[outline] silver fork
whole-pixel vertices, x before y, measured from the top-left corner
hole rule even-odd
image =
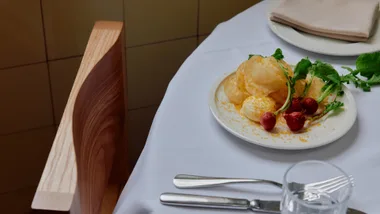
[[[304,185],[304,189],[306,190],[302,197],[304,201],[305,200],[312,201],[316,200],[320,198],[320,194],[318,193],[326,193],[330,194],[342,188],[347,185],[354,185],[354,180],[351,174],[347,180],[344,176],[340,176],[320,182],[316,182],[311,185],[309,184]],[[309,191],[307,190],[315,190],[318,192]],[[291,191],[295,191],[293,190],[291,189]]]
[[[272,185],[277,187],[282,188],[282,184],[274,181],[262,179],[233,178],[217,177],[210,177],[193,175],[179,174],[173,180],[174,185],[178,188],[190,188],[209,187],[222,185],[226,184],[243,183],[264,183]],[[323,181],[306,184],[297,183],[295,182],[289,183],[289,189],[294,190],[301,190],[305,189],[305,190],[313,188],[324,188],[324,189],[336,191],[336,188],[340,186],[339,184],[342,182],[346,185],[353,180],[351,174],[349,177],[349,181],[343,176],[336,177]],[[338,185],[337,187],[334,185]]]

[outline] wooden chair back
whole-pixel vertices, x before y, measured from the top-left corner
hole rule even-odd
[[[70,210],[70,213],[91,214],[97,214],[101,212],[103,199],[107,188],[111,180],[115,183],[125,181],[128,169],[122,163],[128,162],[124,159],[126,146],[124,129],[126,108],[125,89],[125,61],[123,39],[123,22],[109,22],[101,21],[96,22],[91,34],[79,69],[73,86],[50,153],[32,204],[33,209],[64,211]]]

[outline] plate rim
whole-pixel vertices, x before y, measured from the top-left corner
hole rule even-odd
[[[324,146],[332,143],[336,141],[345,135],[352,128],[356,121],[357,117],[357,111],[356,102],[353,94],[349,91],[348,87],[343,84],[343,89],[345,92],[344,96],[347,96],[348,100],[352,100],[352,114],[354,115],[348,126],[345,126],[346,128],[334,135],[334,137],[321,143],[315,144],[301,144],[304,146],[289,146],[290,144],[277,145],[261,143],[250,138],[240,134],[239,132],[234,130],[227,125],[222,121],[217,114],[218,109],[215,100],[216,93],[219,87],[225,79],[237,71],[234,71],[229,73],[225,73],[221,76],[217,78],[210,91],[208,99],[209,108],[213,116],[220,125],[229,132],[235,136],[249,143],[268,148],[282,150],[304,150],[316,148]]]

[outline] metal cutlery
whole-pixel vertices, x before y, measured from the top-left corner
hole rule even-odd
[[[222,185],[226,184],[249,183],[263,183],[272,185],[277,187],[282,188],[282,184],[274,181],[262,179],[235,178],[215,177],[200,176],[196,175],[179,174],[174,177],[173,181],[174,185],[178,188],[191,188],[210,187]],[[351,175],[349,177],[349,181],[343,176],[336,177],[323,181],[306,184],[302,184],[294,182],[289,184],[289,189],[296,190],[308,189],[313,188],[325,188],[331,191],[335,191],[334,189],[339,187],[341,185],[346,185],[350,182],[352,183],[353,179]]]
[[[192,207],[213,208],[225,209],[246,210],[250,210],[255,212],[270,213],[281,213],[280,206],[281,201],[272,201],[260,200],[256,199],[250,201],[246,199],[234,198],[211,196],[193,195],[189,194],[167,193],[163,193],[160,197],[161,203],[165,205],[180,206]],[[363,212],[348,207],[347,214],[366,214]]]
[[[216,186],[225,184],[242,183],[264,183],[273,185],[282,188],[282,184],[274,181],[259,179],[234,178],[216,177],[211,177],[194,175],[180,174],[175,176],[173,180],[174,185],[178,188],[188,188],[209,187]]]
[[[316,200],[320,198],[320,194],[318,194],[307,192],[307,190],[318,190],[318,192],[321,192],[330,194],[342,188],[347,185],[353,185],[354,183],[352,176],[349,176],[349,180],[342,176],[339,176],[334,178],[319,182],[308,184],[302,185],[304,184],[295,184],[298,186],[289,187],[289,189],[293,191],[306,190],[306,193],[302,193],[299,197],[301,197],[303,200],[312,201]],[[302,189],[296,189],[298,188],[304,188]],[[295,185],[294,183],[291,185]]]
[[[233,198],[221,197],[209,196],[193,195],[187,194],[167,193],[163,193],[160,197],[161,203],[166,205],[194,207],[211,208],[229,209],[246,210],[248,209],[257,212],[276,213],[280,213],[280,201],[272,201],[254,200],[250,201],[246,199]]]

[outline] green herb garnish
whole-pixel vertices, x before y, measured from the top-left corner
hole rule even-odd
[[[344,104],[342,102],[334,100],[334,101],[329,103],[329,104],[326,105],[325,109],[322,113],[315,116],[311,118],[310,117],[310,121],[314,121],[321,118],[327,114],[328,113],[332,111],[334,111],[344,106]]]
[[[282,50],[279,48],[278,47],[275,51],[275,53],[271,55],[275,58],[275,59],[280,60],[284,58],[283,53],[282,55]],[[262,55],[254,54],[249,54],[249,55],[248,59],[252,58],[254,56],[259,56],[263,57]]]
[[[310,69],[311,71],[311,75],[317,77],[321,79],[325,82],[325,84],[322,89],[322,94],[316,99],[317,103],[321,102],[329,95],[336,92],[337,93],[341,91],[342,89],[342,83],[341,78],[339,74],[330,64],[321,62],[317,60],[312,66]]]
[[[313,64],[313,65],[311,69],[314,76],[318,77],[324,81],[325,82],[330,82],[338,84],[341,84],[341,81],[339,73],[333,68],[333,66],[327,63],[322,62],[318,60]]]
[[[305,58],[298,62],[294,70],[294,74],[293,77],[290,77],[288,72],[286,68],[279,62],[280,67],[281,67],[287,80],[288,95],[285,102],[282,107],[275,112],[275,115],[282,112],[286,111],[290,106],[292,102],[293,96],[295,92],[295,88],[296,81],[306,78],[309,71],[309,69],[312,65],[312,64],[308,58]]]
[[[371,90],[371,86],[374,85],[380,84],[380,52],[376,52],[374,53],[370,53],[362,54],[357,58],[356,63],[356,68],[355,70],[345,66],[341,67],[351,72],[349,74],[342,76],[342,81],[346,83],[353,83],[355,86],[360,88],[367,92]],[[359,74],[362,76],[367,78],[367,80],[360,79],[357,75]]]
[[[369,78],[367,79],[371,79],[373,75],[379,75],[380,73],[380,52],[376,52],[374,53],[370,53],[362,54],[357,58],[356,63],[356,72],[359,73],[360,73],[360,75]]]
[[[262,55],[254,54],[249,54],[248,60],[254,56],[259,56],[264,57]]]
[[[279,60],[282,60],[284,57],[282,53],[282,50],[279,48],[278,48],[274,51],[276,52],[272,55],[275,59]]]
[[[358,87],[362,89],[362,90],[367,92],[371,90],[371,87],[368,81],[365,81],[356,76],[358,72],[357,72],[352,69],[348,67],[343,66],[341,67],[349,71],[350,73],[346,75],[343,75],[341,78],[342,83],[353,83],[358,89]]]

